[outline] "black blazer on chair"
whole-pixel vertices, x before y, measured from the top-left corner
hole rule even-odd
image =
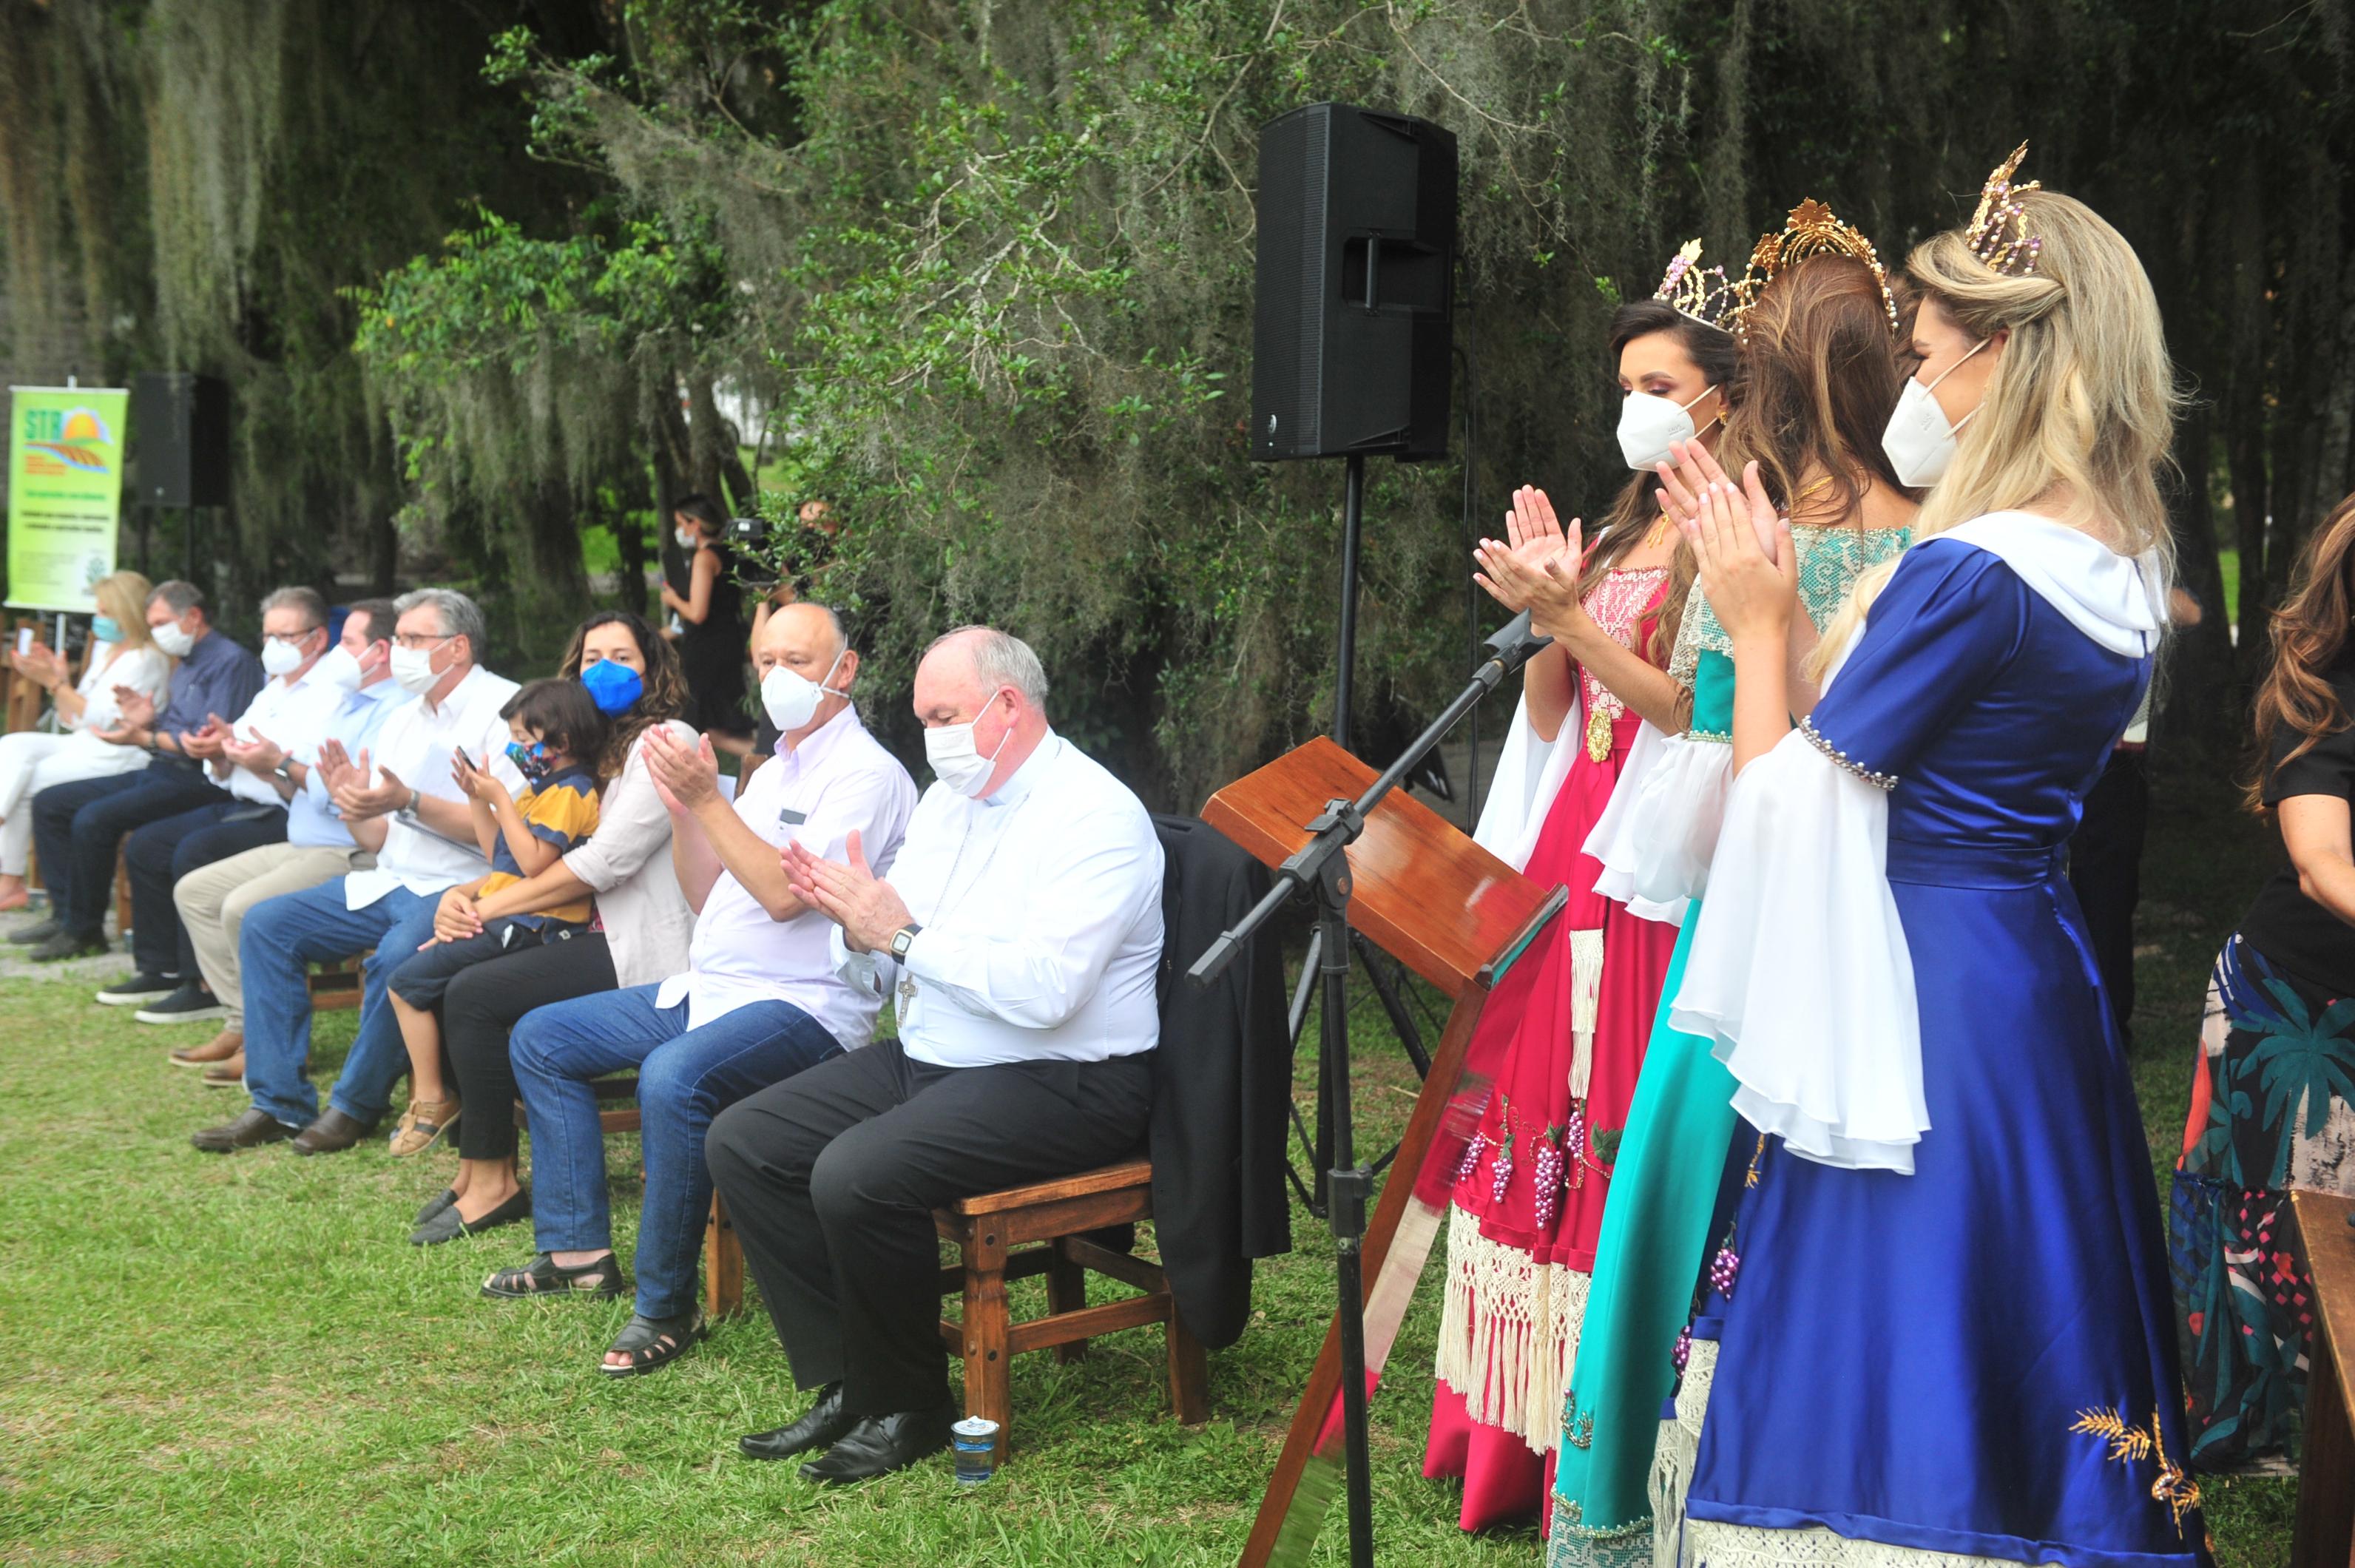
[[[1197,988],[1184,975],[1197,958],[1268,891],[1270,874],[1257,860],[1199,818],[1156,815],[1153,820],[1166,857],[1160,1040],[1154,1064],[1155,1103],[1149,1127],[1153,1207],[1159,1252],[1178,1313],[1196,1338],[1212,1349],[1234,1343],[1250,1314],[1251,1259],[1290,1251],[1290,1208],[1284,1173],[1292,1064],[1281,950],[1270,928],[1208,988]]]

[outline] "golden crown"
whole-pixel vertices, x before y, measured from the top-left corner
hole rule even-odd
[[[2041,255],[2041,239],[2029,231],[2023,208],[2017,197],[2022,193],[2041,188],[2037,180],[2015,186],[2010,179],[2023,159],[2029,144],[2025,142],[1990,173],[1983,187],[1980,200],[1964,237],[1970,250],[1996,272],[2008,277],[2026,277],[2034,272]]]
[[[1811,197],[1791,210],[1783,231],[1762,235],[1752,254],[1749,275],[1742,286],[1745,303],[1783,270],[1818,254],[1840,255],[1861,261],[1869,267],[1880,289],[1892,333],[1898,328],[1898,315],[1884,270],[1871,243],[1861,232],[1837,218],[1827,205]]]
[[[1696,239],[1687,241],[1669,262],[1653,298],[1668,304],[1692,320],[1728,332],[1735,331],[1746,297],[1739,284],[1729,281],[1721,265],[1702,269],[1696,265],[1702,251],[1702,240]]]

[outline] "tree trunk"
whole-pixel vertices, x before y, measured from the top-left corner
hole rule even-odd
[[[2159,716],[2162,736],[2187,741],[2202,760],[2230,756],[2239,738],[2243,704],[2224,620],[2222,581],[2210,496],[2212,442],[2210,413],[2201,405],[2181,422],[2177,433],[2176,458],[2182,480],[2170,499],[2170,530],[2176,542],[2180,586],[2199,603],[2203,616],[2199,624],[2182,628],[2170,639],[2168,700]]]

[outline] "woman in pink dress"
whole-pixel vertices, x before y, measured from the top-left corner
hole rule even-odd
[[[1621,903],[1593,891],[1602,868],[1582,848],[1624,774],[1640,727],[1676,731],[1678,689],[1663,669],[1690,573],[1675,571],[1678,535],[1657,510],[1648,471],[1671,441],[1714,441],[1735,358],[1734,338],[1719,324],[1732,300],[1720,270],[1697,271],[1698,244],[1678,254],[1657,297],[1623,306],[1613,322],[1612,352],[1626,398],[1619,428],[1624,457],[1636,473],[1591,548],[1582,550],[1575,519],[1566,537],[1541,491],[1518,491],[1506,540],[1483,543],[1479,582],[1510,611],[1534,607],[1538,629],[1557,640],[1527,667],[1524,693],[1476,837],[1541,885],[1564,887],[1569,905],[1522,963],[1531,968],[1524,1007],[1492,1008],[1472,1052],[1500,1061],[1494,1093],[1452,1195],[1445,1301],[1425,1475],[1465,1481],[1460,1523],[1467,1531],[1538,1516],[1545,1492],[1562,1392],[1575,1350],[1617,1136],[1632,1096],[1678,931],[1678,909]],[[1531,594],[1531,574],[1550,583],[1575,580],[1577,592]]]

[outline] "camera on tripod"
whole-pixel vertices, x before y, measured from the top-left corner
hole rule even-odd
[[[740,549],[761,549],[767,546],[773,536],[773,524],[766,518],[759,517],[735,517],[728,519],[722,530],[722,537],[729,543]]]

